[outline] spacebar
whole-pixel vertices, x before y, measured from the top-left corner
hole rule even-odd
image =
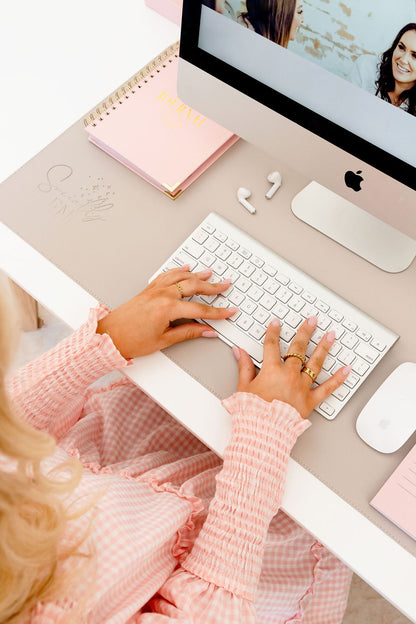
[[[211,326],[226,342],[234,344],[248,352],[248,353],[259,367],[263,360],[263,346],[254,340],[244,332],[241,331],[229,321],[221,319],[204,319],[204,323]]]

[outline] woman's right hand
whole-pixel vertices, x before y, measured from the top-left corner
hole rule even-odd
[[[312,388],[313,381],[309,374],[302,370],[303,363],[300,357],[290,357],[282,361],[279,343],[281,323],[277,318],[268,327],[264,343],[264,356],[262,368],[256,377],[255,366],[250,357],[244,350],[233,347],[233,351],[239,365],[239,381],[237,391],[253,393],[270,402],[277,399],[292,405],[300,414],[304,418],[343,383],[351,370],[349,366],[342,367],[329,379],[316,387]],[[301,356],[305,356],[308,343],[317,326],[317,318],[313,316],[306,320],[300,327],[289,347],[288,353],[295,353]],[[318,375],[335,338],[334,332],[328,332],[322,339],[307,362],[307,367]]]

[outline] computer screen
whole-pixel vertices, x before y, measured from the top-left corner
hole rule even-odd
[[[394,4],[385,0],[350,0],[344,3],[331,0],[216,0],[184,0],[180,52],[179,95],[187,102],[243,137],[279,157],[342,197],[383,223],[380,249],[386,254],[383,226],[387,224],[409,237],[390,244],[391,249],[409,243],[411,261],[415,253],[416,224],[416,0],[402,0]],[[364,226],[354,211],[357,231]],[[195,69],[203,76],[201,85],[196,77]],[[369,232],[375,233],[372,221]]]

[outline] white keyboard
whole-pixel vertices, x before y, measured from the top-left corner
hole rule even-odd
[[[228,277],[232,279],[232,284],[226,292],[218,296],[195,296],[190,299],[218,307],[236,306],[240,309],[231,319],[203,321],[216,331],[221,339],[230,345],[235,344],[248,352],[257,366],[261,366],[263,358],[263,343],[268,324],[276,316],[282,323],[280,342],[282,356],[286,354],[290,343],[303,320],[312,315],[318,315],[318,325],[308,346],[307,357],[311,355],[316,345],[327,331],[335,330],[336,339],[315,383],[322,383],[339,368],[345,365],[352,365],[352,370],[343,385],[317,407],[317,411],[329,420],[335,417],[398,338],[397,335],[288,262],[237,227],[215,213],[210,213],[207,217],[161,267],[153,277],[161,272],[188,263],[192,272],[211,268],[213,273],[209,281],[217,282]]]

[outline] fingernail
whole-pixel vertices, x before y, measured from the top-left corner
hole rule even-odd
[[[350,372],[352,368],[352,367],[350,364],[349,366],[345,366],[342,370],[342,374],[346,377]]]
[[[274,319],[271,323],[272,326],[275,327],[280,327],[281,325],[281,324],[280,320],[276,318],[277,319]]]
[[[190,266],[189,264],[185,264],[180,267],[179,268],[184,270],[188,270],[189,272]]]
[[[334,330],[330,330],[332,331],[328,332],[326,337],[328,341],[329,342],[333,342],[335,339],[335,335],[336,335]]]
[[[227,278],[223,280],[222,279],[221,284],[230,284],[232,283],[232,279],[231,278]]]
[[[238,307],[228,307],[227,310],[232,313],[232,315],[236,313],[239,310]]]
[[[317,316],[316,317],[315,315],[308,318],[308,325],[312,327],[316,326],[318,321]]]
[[[207,277],[211,275],[212,271],[211,269],[206,269],[200,272],[200,277],[202,278]]]
[[[233,346],[232,349],[232,351],[236,360],[239,361],[240,357],[240,351],[237,346]]]
[[[207,330],[202,333],[202,337],[209,338],[214,338],[218,337],[218,333],[212,330]]]

